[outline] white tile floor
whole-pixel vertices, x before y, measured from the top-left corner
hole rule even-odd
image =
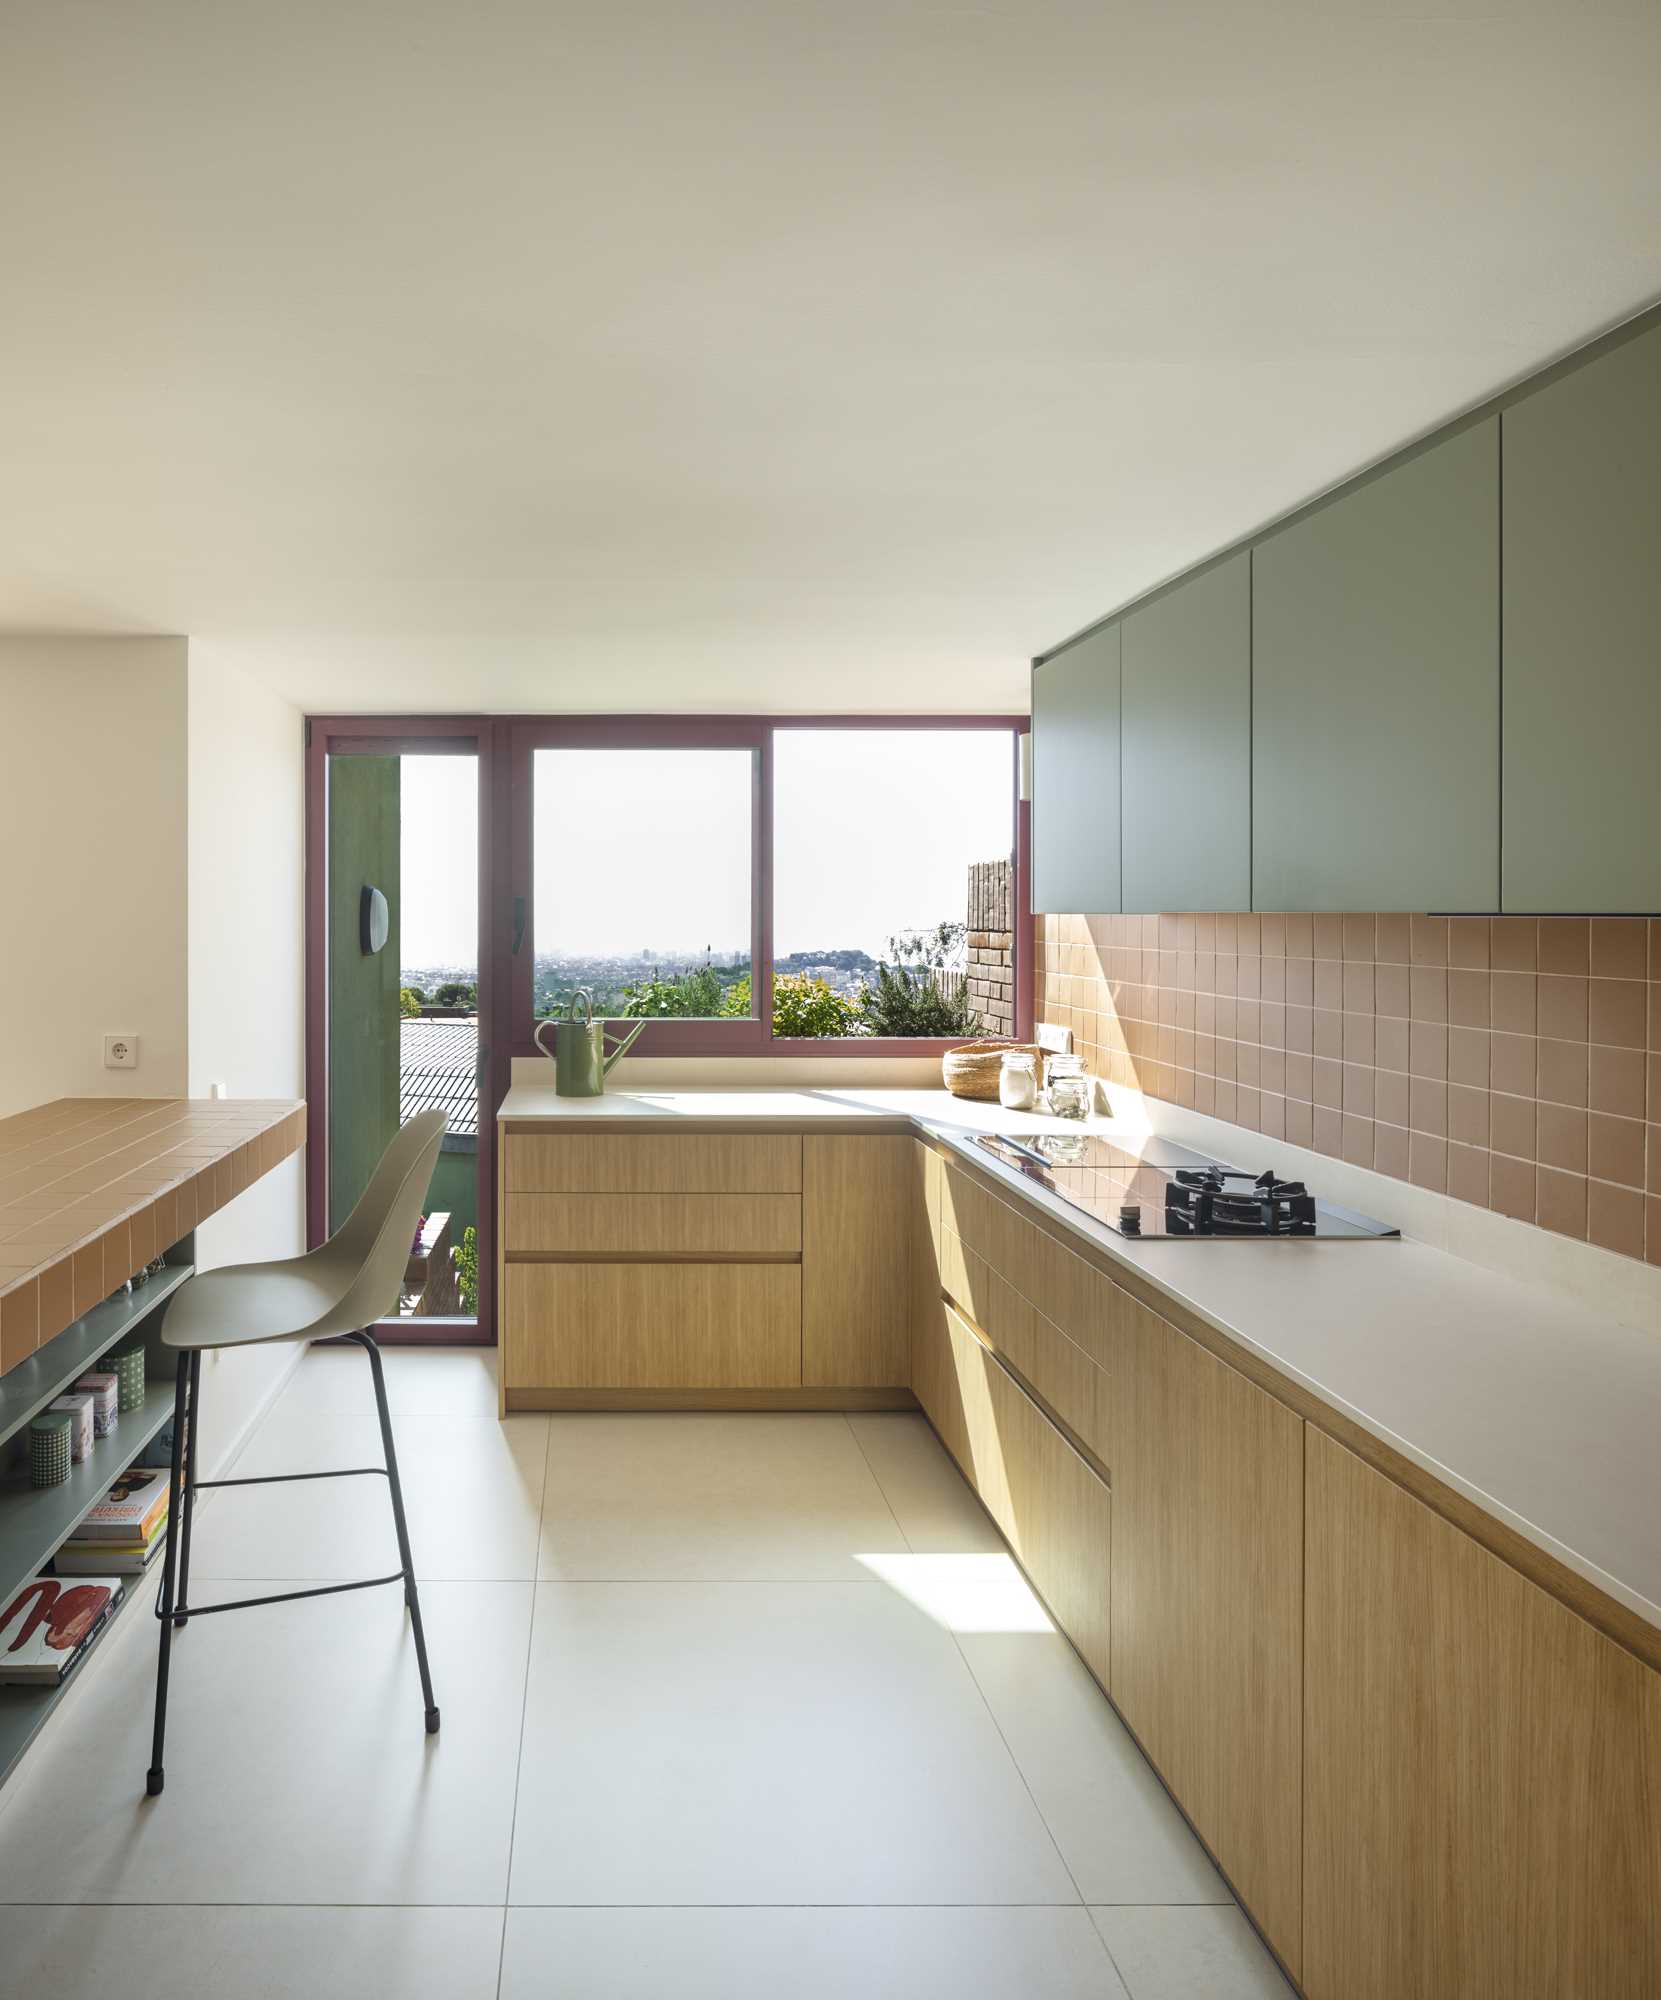
[[[0,1992],[173,2000],[399,1995],[401,2000],[761,2000],[879,1995],[901,2000],[1284,2000],[1289,1990],[1126,1733],[1014,1569],[984,1514],[920,1418],[899,1416],[496,1416],[491,1354],[400,1350],[386,1358],[443,1730],[424,1736],[409,1632],[391,1591],[194,1623],[177,1644],[166,1794],[145,1800],[154,1621],[129,1614],[0,1800]],[[199,1514],[195,1568],[203,1598],[396,1567],[383,1484],[359,1480],[215,1495]],[[374,1461],[377,1441],[362,1356],[326,1349],[308,1356],[244,1452],[243,1473]]]

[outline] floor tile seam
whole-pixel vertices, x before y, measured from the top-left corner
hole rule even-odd
[[[318,1911],[370,1911],[381,1910],[506,1911],[506,1901],[460,1902],[406,1902],[375,1900],[356,1901],[283,1899],[269,1901],[180,1899],[172,1900],[150,1897],[140,1899],[102,1900],[84,1898],[63,1900],[36,1898],[25,1899],[0,1898],[0,1909],[174,1910],[179,1909],[272,1911],[277,1910]]]
[[[1168,1909],[1172,1910],[1234,1908],[1229,1904],[1174,1902],[1150,1898],[1128,1902],[1028,1900],[919,1900],[872,1902],[868,1900],[818,1900],[738,1901],[554,1902],[535,1900],[392,1901],[375,1899],[337,1900],[280,1898],[266,1901],[145,1898],[103,1900],[83,1898],[56,1899],[0,1897],[0,1909],[117,1909],[380,1910],[432,1909],[449,1911],[551,1908],[556,1909],[874,1909],[1050,1909],[1069,1910]]]
[[[1080,1885],[1057,1836],[1035,1793],[1031,1782],[1005,1731],[975,1670],[958,1632],[953,1629],[950,1634],[954,1648],[971,1683],[1039,1820],[1051,1842],[1057,1858],[1072,1884],[1080,1906],[1086,1906]]]
[[[917,1553],[888,1492],[848,1413],[843,1412],[843,1419],[870,1477],[880,1493],[908,1554]]]
[[[1096,1920],[1095,1911],[1100,1908],[1125,1906],[1087,1905],[1085,1906],[1088,1919],[1116,1976],[1127,1995],[1132,1993],[1130,1982],[1113,1953],[1102,1927]]]
[[[546,1425],[542,1484],[538,1499],[537,1537],[532,1584],[531,1614],[528,1624],[521,1702],[521,1715],[514,1767],[514,1791],[510,1818],[501,1930],[498,1949],[497,2000],[501,2000],[501,1992],[504,1979],[509,1907],[507,1899],[511,1894],[518,1805],[524,1770],[524,1754],[537,1607],[540,1594],[540,1567],[547,1512],[547,1499],[554,1435],[553,1425]]]

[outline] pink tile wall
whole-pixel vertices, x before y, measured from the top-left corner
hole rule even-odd
[[[1068,1026],[1094,1073],[1153,1095],[1633,1257],[1661,1265],[1661,918],[1487,919],[1360,913],[1341,915],[1042,916],[1036,919],[1037,1018]]]

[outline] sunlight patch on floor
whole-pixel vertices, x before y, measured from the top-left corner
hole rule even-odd
[[[870,1554],[858,1554],[857,1561],[948,1631],[970,1633],[1048,1633],[1055,1628],[1011,1556],[994,1553],[950,1554]]]

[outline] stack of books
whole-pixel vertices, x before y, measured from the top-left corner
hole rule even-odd
[[[119,1576],[67,1580],[44,1575],[23,1586],[0,1614],[0,1683],[53,1687],[66,1678],[93,1645],[124,1597],[125,1587]]]
[[[59,1575],[142,1574],[164,1544],[168,1517],[169,1473],[158,1467],[134,1465],[115,1483],[104,1500],[93,1508],[55,1555],[54,1565]]]

